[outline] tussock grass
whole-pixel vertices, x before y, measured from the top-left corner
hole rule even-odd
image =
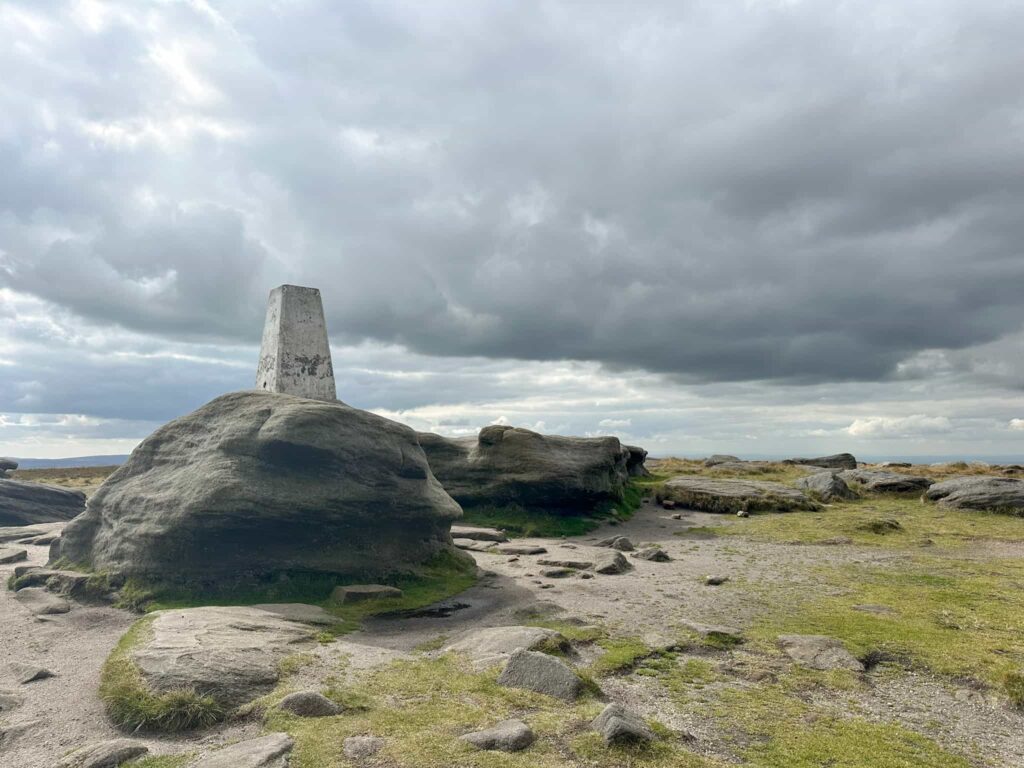
[[[599,676],[603,676],[630,671],[642,660],[654,655],[656,651],[637,638],[632,637],[606,638],[597,640],[596,644],[605,652],[590,665],[589,673]]]
[[[145,618],[136,623],[121,639],[102,668],[99,695],[111,720],[119,727],[128,731],[149,731],[174,732],[210,726],[224,718],[227,712],[213,699],[186,688],[157,693],[150,690],[131,657],[131,650],[142,642],[151,630],[151,619]]]

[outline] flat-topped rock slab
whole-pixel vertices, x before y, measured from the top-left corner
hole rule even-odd
[[[800,490],[778,483],[766,481],[711,478],[700,476],[680,476],[671,479],[665,483],[660,493],[660,499],[672,501],[676,505],[707,512],[732,513],[742,510],[750,512],[761,511],[774,511],[819,510],[820,505]]]
[[[1020,515],[1024,512],[1024,480],[1013,478],[985,476],[968,476],[943,481],[931,485],[924,494],[927,499],[937,502],[940,506],[959,509],[988,510]]]

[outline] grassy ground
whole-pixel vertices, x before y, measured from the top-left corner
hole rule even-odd
[[[10,475],[15,479],[65,487],[83,491],[88,495],[95,491],[117,467],[81,467],[77,468],[46,468],[17,470]]]

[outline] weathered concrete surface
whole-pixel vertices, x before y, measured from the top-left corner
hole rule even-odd
[[[272,290],[269,297],[255,387],[262,391],[289,394],[311,399],[330,401],[336,400],[336,389],[327,332],[319,289],[289,285],[282,285]]]

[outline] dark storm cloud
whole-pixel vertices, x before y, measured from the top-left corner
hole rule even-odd
[[[113,4],[93,19],[64,5],[7,4],[0,90],[0,282],[98,321],[175,338],[256,339],[266,289],[285,280],[322,287],[334,340],[398,342],[427,355],[589,360],[706,380],[773,379],[798,383],[886,378],[922,349],[964,349],[994,341],[1024,325],[1024,182],[1021,131],[1024,8],[994,1],[975,3],[638,3],[301,3],[255,7],[248,3]]]

